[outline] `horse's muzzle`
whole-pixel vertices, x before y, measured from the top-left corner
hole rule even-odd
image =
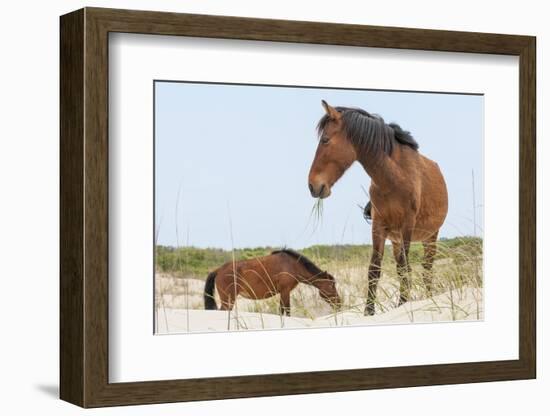
[[[315,186],[311,183],[309,183],[309,189],[312,197],[317,198],[325,198],[329,196],[330,194],[330,188],[325,185],[326,184],[322,184],[319,186]]]

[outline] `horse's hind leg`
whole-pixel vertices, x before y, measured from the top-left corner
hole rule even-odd
[[[431,297],[432,293],[433,273],[432,269],[436,252],[436,243],[438,234],[437,232],[427,240],[423,241],[424,253],[424,259],[422,265],[424,269],[423,276],[423,280],[426,290],[428,297]]]
[[[221,310],[228,311],[232,310],[232,309],[234,305],[235,299],[233,296],[230,295],[224,298],[223,299],[220,295],[221,301],[220,311]]]
[[[220,306],[220,310],[229,311],[233,308],[237,294],[232,283],[224,289],[218,288],[219,295],[221,304]]]
[[[411,268],[408,260],[408,256],[410,245],[410,239],[409,241],[397,242],[392,241],[393,253],[396,261],[398,274],[400,285],[400,292],[398,306],[400,306],[408,301],[410,296],[411,286],[410,278]]]

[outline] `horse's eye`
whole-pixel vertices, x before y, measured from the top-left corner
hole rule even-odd
[[[330,140],[328,137],[322,137],[321,139],[321,143],[324,144],[328,144]]]

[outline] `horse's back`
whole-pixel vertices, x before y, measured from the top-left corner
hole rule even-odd
[[[230,288],[237,284],[239,294],[246,298],[255,299],[264,299],[270,297],[279,292],[277,291],[282,279],[288,278],[290,272],[295,272],[295,267],[294,262],[290,261],[283,256],[275,254],[270,254],[265,256],[257,257],[251,259],[239,260],[234,262],[230,261],[219,268],[217,282],[219,286]]]

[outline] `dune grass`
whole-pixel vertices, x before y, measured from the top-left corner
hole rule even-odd
[[[157,246],[156,255],[157,281],[157,306],[187,309],[203,309],[203,282],[208,273],[226,262],[253,258],[265,255],[280,247],[259,247],[228,250],[209,248]],[[466,312],[460,309],[460,297],[464,290],[475,288],[481,289],[483,285],[482,270],[482,240],[474,236],[438,240],[432,292],[428,293],[424,284],[422,262],[423,248],[420,243],[413,243],[410,250],[411,278],[411,300],[433,299],[442,294],[449,294],[444,306],[434,301],[431,309],[450,308],[454,320],[465,319]],[[369,261],[372,250],[371,245],[316,245],[299,250],[323,269],[335,276],[338,290],[342,298],[344,310],[363,313],[368,281],[367,277]],[[387,245],[382,266],[382,272],[377,294],[377,313],[383,313],[395,307],[399,294],[399,281],[391,248]],[[321,299],[316,288],[301,284],[291,294],[292,316],[311,318],[332,314],[331,307]],[[265,300],[250,300],[239,298],[237,304],[238,310],[248,312],[279,314],[279,297],[275,296]],[[480,290],[478,314],[480,319],[483,307],[482,291]]]
[[[217,248],[199,248],[191,246],[176,247],[156,245],[156,271],[178,277],[187,277],[197,279],[205,279],[209,272],[227,262],[233,260],[233,252],[236,261],[250,259],[266,255],[282,247],[260,247],[225,250]],[[372,245],[359,245],[337,244],[335,245],[315,245],[298,250],[322,268],[327,268],[335,263],[353,265],[357,262],[361,264],[368,263],[372,250]],[[436,261],[440,260],[451,259],[458,264],[471,261],[477,257],[481,260],[482,252],[482,240],[478,237],[459,237],[450,239],[440,239],[437,244],[437,250]],[[424,249],[420,243],[412,243],[409,254],[409,259],[412,265],[421,263]],[[394,264],[390,245],[385,249],[384,264],[389,263]]]

